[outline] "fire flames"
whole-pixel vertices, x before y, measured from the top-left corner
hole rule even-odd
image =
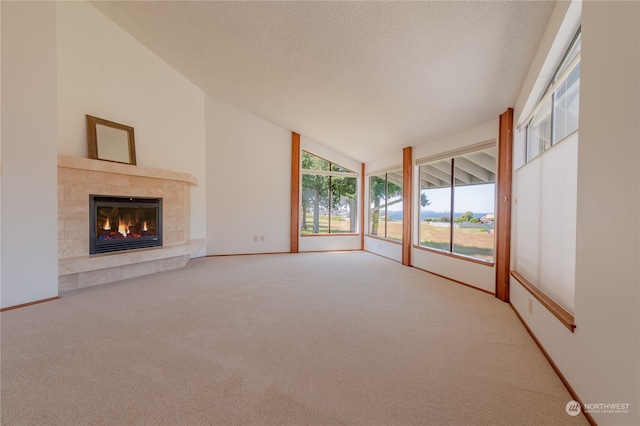
[[[149,223],[146,219],[137,217],[133,214],[118,214],[114,216],[111,214],[104,214],[102,225],[98,224],[97,235],[97,240],[107,240],[127,238],[137,238],[155,235],[154,225]],[[108,213],[114,213],[113,211]]]
[[[130,225],[127,223],[126,223],[121,219],[120,218],[118,228],[118,232],[126,238],[127,237],[129,233],[129,229]]]

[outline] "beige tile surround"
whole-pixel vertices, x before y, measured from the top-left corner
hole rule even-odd
[[[189,174],[76,157],[58,156],[58,225],[59,291],[61,292],[182,267],[188,263],[191,254],[200,250],[204,244],[204,239],[190,240],[191,186],[198,184],[198,180]],[[89,194],[120,196],[145,197],[163,198],[163,247],[105,254],[89,255]]]

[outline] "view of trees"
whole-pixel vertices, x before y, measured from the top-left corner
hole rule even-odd
[[[390,219],[387,213],[387,208],[395,204],[402,203],[402,197],[403,193],[402,186],[394,183],[389,180],[388,174],[371,176],[370,181],[370,200],[371,204],[370,213],[370,222],[371,226],[369,234],[378,236],[379,232],[379,225],[381,221],[380,215],[380,211],[383,210],[385,222],[388,222]],[[423,208],[431,203],[425,193],[422,193],[420,201]],[[387,231],[387,235],[379,235],[386,238],[399,239],[388,235],[387,227],[385,225],[385,231]]]
[[[393,183],[387,181],[387,174],[379,176],[371,176],[370,181],[370,199],[372,206],[370,210],[371,218],[371,226],[370,235],[378,235],[378,231],[380,219],[380,210],[384,209],[386,219],[386,210],[388,206],[402,201],[402,187]],[[387,204],[387,201],[395,198],[397,199]]]
[[[354,233],[358,232],[358,178],[355,172],[304,151],[302,151],[301,234]],[[437,210],[432,212],[434,217],[427,217],[420,221],[420,246],[433,248],[488,260],[493,260],[493,229],[492,224],[475,217],[473,211],[452,214],[446,211]],[[369,177],[369,234],[392,240],[402,241],[403,205],[402,169]],[[431,204],[431,193],[421,187],[419,203],[423,208]],[[442,201],[439,196],[434,198],[438,208],[442,208]],[[445,202],[447,206],[452,203]]]
[[[479,223],[480,221],[479,219],[474,217],[472,211],[468,211],[456,219],[455,220],[456,223],[462,223],[466,222],[473,223]]]
[[[357,216],[357,177],[347,176],[355,172],[329,162],[323,159],[303,151],[302,156],[302,196],[301,200],[302,212],[302,231],[308,233],[357,232],[357,220],[350,219]],[[338,215],[342,213],[349,218],[349,229],[343,229],[338,222],[342,222],[343,217]],[[308,173],[315,170],[320,173]],[[308,215],[311,219],[311,227],[309,223]]]

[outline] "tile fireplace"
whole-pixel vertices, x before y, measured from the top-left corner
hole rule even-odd
[[[204,248],[204,239],[191,239],[191,188],[199,183],[191,174],[99,160],[59,155],[58,161],[58,280],[60,292],[78,289],[184,267],[193,255]]]

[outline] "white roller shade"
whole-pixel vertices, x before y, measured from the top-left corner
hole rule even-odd
[[[575,259],[576,247],[577,175],[578,133],[576,132],[551,149],[517,170],[515,176],[515,194],[513,239],[515,248],[514,268],[540,289],[568,311],[573,313],[575,301]]]

